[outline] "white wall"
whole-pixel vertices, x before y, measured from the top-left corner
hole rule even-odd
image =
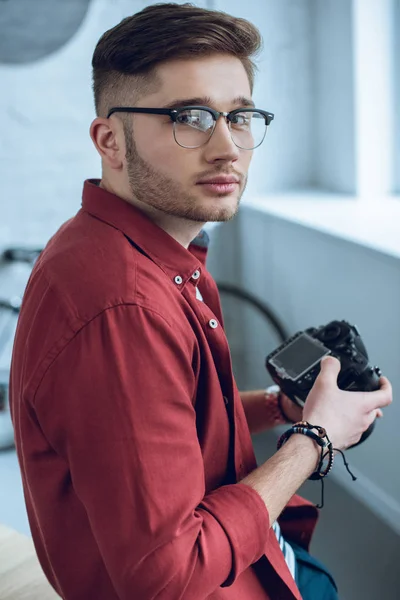
[[[356,136],[353,61],[353,24],[352,17],[353,3],[347,0],[285,0],[278,2],[271,0],[251,0],[245,3],[238,0],[216,0],[216,7],[256,22],[264,38],[264,48],[255,91],[256,104],[275,113],[275,119],[271,125],[264,143],[254,155],[249,188],[250,193],[264,194],[303,188],[317,187],[338,192],[351,193],[356,192]]]
[[[236,16],[249,19],[258,26],[264,39],[264,51],[258,63],[259,67],[254,95],[256,105],[275,114],[275,119],[269,128],[265,142],[255,153],[247,193],[270,193],[300,187],[310,187],[313,176],[313,139],[311,134],[314,108],[311,47],[312,25],[311,2],[307,0],[249,0],[245,2],[238,0],[216,0],[215,8],[226,11]]]
[[[355,151],[355,103],[353,81],[354,74],[352,57],[353,53],[352,2],[346,0],[312,0],[313,45],[312,58],[313,88],[313,120],[311,130],[315,140],[313,151],[313,175],[312,180],[315,186],[338,192],[351,193],[356,192]]]
[[[394,144],[394,156],[392,169],[394,180],[394,188],[397,193],[400,194],[400,0],[394,0],[395,5],[394,10],[393,28],[394,32],[393,36],[394,42],[394,62],[393,66],[394,74],[395,93],[394,102],[395,113],[394,120],[394,131],[396,132],[393,140]]]

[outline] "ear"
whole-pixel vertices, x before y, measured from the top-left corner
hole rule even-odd
[[[122,169],[125,155],[125,141],[121,122],[117,119],[111,117],[107,119],[105,118],[97,117],[92,123],[90,127],[90,136],[94,144],[102,159],[107,165],[113,169]]]

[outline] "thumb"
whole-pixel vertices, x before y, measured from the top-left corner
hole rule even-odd
[[[329,355],[322,358],[321,363],[321,373],[323,373],[325,378],[329,378],[333,380],[333,378],[336,384],[341,367],[340,361],[336,358]]]

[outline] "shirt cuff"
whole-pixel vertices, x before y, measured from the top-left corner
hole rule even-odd
[[[257,492],[247,485],[240,483],[221,487],[207,495],[200,507],[211,513],[221,526],[229,540],[232,557],[232,566],[230,574],[221,587],[232,585],[238,576],[252,564],[258,561],[265,552],[265,546],[267,542],[270,523],[269,514],[265,504]]]

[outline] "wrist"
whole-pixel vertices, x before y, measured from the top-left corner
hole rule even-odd
[[[311,475],[309,479],[315,480],[322,479],[329,474],[332,468],[334,456],[332,444],[325,429],[318,425],[313,425],[308,422],[303,420],[296,423],[281,435],[278,441],[277,446],[278,451],[293,435],[299,434],[314,441],[319,446],[320,456],[318,467]]]
[[[307,477],[309,477],[315,472],[316,472],[320,463],[321,455],[321,447],[311,438],[301,434],[293,434],[284,445],[290,447],[295,454],[301,456],[304,461],[308,462],[309,466],[309,471]]]
[[[334,451],[340,452],[347,470],[354,482],[357,479],[351,471],[342,451],[334,448],[324,427],[317,425],[313,425],[308,421],[302,420],[297,422],[280,436],[277,445],[278,452],[286,443],[297,446],[296,454],[298,451],[298,446],[300,443],[300,448],[304,447],[307,439],[314,443],[314,453],[319,451],[319,458],[317,466],[308,477],[309,480],[317,480],[321,481],[321,503],[316,507],[321,509],[324,505],[324,484],[323,480],[330,472],[333,466],[334,456]],[[310,450],[310,443],[307,448]],[[302,442],[301,438],[304,438]]]

